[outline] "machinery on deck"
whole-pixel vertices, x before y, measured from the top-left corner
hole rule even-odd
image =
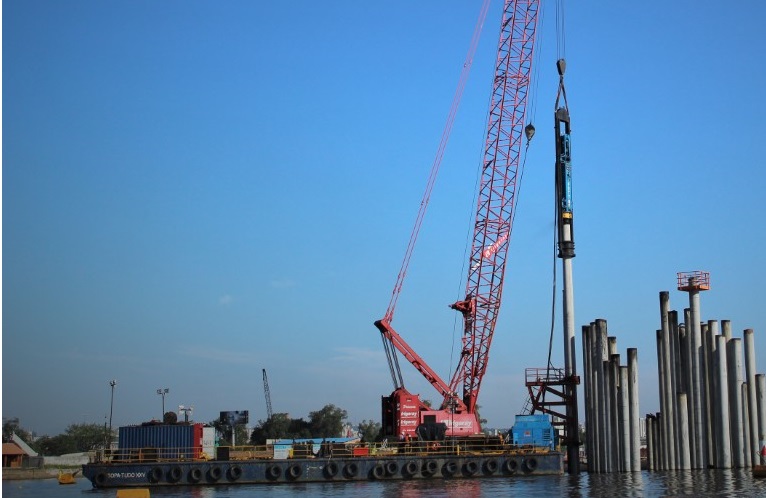
[[[432,183],[429,184],[387,312],[375,325],[381,333],[395,389],[391,395],[382,398],[383,431],[386,436],[415,436],[419,426],[424,433],[438,426],[446,427],[445,436],[466,436],[480,433],[481,429],[476,410],[481,384],[485,373],[501,300],[507,253],[515,211],[520,176],[519,171],[524,137],[528,143],[534,134],[534,127],[530,124],[525,127],[527,97],[529,92],[539,6],[539,0],[506,0],[504,4],[484,151],[465,297],[450,306],[462,314],[463,322],[462,348],[458,365],[449,383],[442,379],[404,340],[392,327],[394,310]],[[398,363],[397,350],[432,384],[442,398],[440,406],[432,408],[405,388]]]

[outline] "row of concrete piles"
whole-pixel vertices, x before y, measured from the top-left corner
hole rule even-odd
[[[620,356],[617,352],[617,338],[608,336],[606,320],[599,319],[582,328],[584,368],[585,431],[585,447],[588,464],[588,471],[597,473],[641,471],[640,450],[640,416],[638,400],[638,362],[637,348],[627,348],[627,365],[620,365]]]
[[[700,320],[699,287],[688,287],[690,307],[684,310],[683,323],[679,323],[678,311],[669,309],[669,292],[660,292],[661,329],[656,331],[659,381],[660,412],[646,415],[646,433],[648,468],[652,470],[719,468],[742,468],[760,464],[759,455],[764,444],[766,429],[766,375],[756,373],[753,329],[744,330],[744,373],[743,368],[743,339],[732,336],[730,320],[720,321],[712,320],[702,324]]]

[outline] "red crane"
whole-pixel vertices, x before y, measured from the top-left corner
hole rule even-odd
[[[374,323],[381,333],[395,388],[394,392],[382,400],[384,434],[415,436],[420,424],[443,423],[447,426],[447,435],[469,435],[481,432],[475,406],[487,366],[490,348],[500,306],[507,253],[515,210],[519,181],[519,168],[524,136],[529,140],[534,133],[533,125],[525,125],[527,97],[529,93],[539,0],[505,0],[487,126],[486,138],[465,297],[450,306],[463,314],[464,329],[459,363],[449,383],[445,382],[404,340],[392,327],[394,310],[435,177],[454,113],[450,114],[440,148],[398,278],[385,317]],[[396,352],[400,353],[432,384],[443,398],[440,408],[433,409],[405,389]],[[466,74],[464,70],[456,97],[458,102]],[[470,67],[471,51],[465,67]],[[475,31],[472,51],[478,37]],[[483,21],[481,15],[477,28]]]

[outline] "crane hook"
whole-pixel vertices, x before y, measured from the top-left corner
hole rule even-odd
[[[535,128],[532,123],[529,123],[524,129],[527,140],[527,142],[530,142],[533,137],[535,133]]]

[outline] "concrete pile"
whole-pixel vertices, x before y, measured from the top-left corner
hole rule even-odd
[[[756,373],[753,329],[744,330],[744,339],[733,337],[729,320],[701,322],[700,315],[699,287],[691,285],[683,289],[688,291],[690,307],[684,310],[683,323],[679,323],[678,312],[669,309],[669,295],[667,291],[660,292],[660,307],[661,329],[656,330],[660,405],[660,412],[646,416],[646,433],[648,464],[650,470],[721,468],[743,468],[759,464],[759,455],[766,431],[766,375]]]

